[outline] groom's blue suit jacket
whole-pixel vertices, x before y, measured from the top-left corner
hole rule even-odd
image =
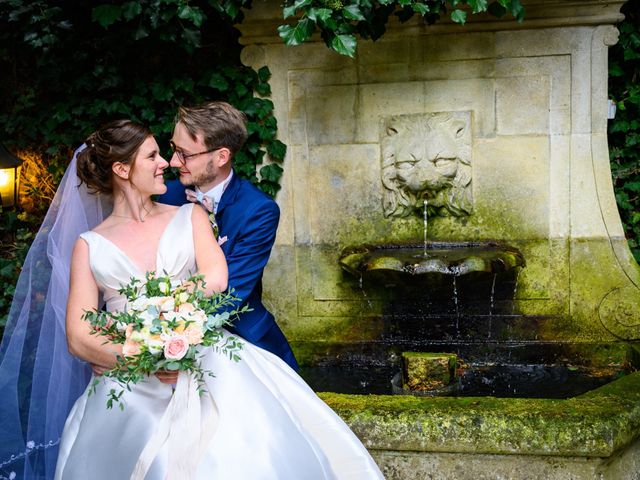
[[[262,302],[262,280],[263,270],[268,261],[275,238],[279,217],[279,208],[276,202],[247,181],[234,174],[222,196],[216,214],[219,232],[219,240],[227,261],[229,272],[229,288],[233,288],[235,296],[241,299],[241,305],[248,304],[252,311],[242,314],[230,329],[252,343],[279,356],[294,369],[298,368],[296,360],[286,339],[276,323],[274,317],[265,307]],[[167,182],[168,191],[159,198],[159,202],[174,205],[181,205],[187,203],[185,187],[177,180]]]

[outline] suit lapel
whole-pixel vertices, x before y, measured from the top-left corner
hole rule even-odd
[[[223,193],[217,208],[216,218],[222,218],[222,213],[225,208],[235,202],[236,198],[240,185],[240,180],[237,174],[235,172],[229,184]]]

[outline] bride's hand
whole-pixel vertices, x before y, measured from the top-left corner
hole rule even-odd
[[[93,370],[94,375],[99,376],[101,376],[110,369],[106,367],[99,365],[95,364],[91,364],[92,372]]]
[[[179,371],[172,371],[160,370],[154,374],[162,383],[169,384],[176,384],[178,379]]]

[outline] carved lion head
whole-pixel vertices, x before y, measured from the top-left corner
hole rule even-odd
[[[447,112],[423,114],[394,116],[385,118],[382,123],[381,140],[382,162],[382,181],[385,188],[383,203],[385,216],[395,216],[406,217],[417,209],[422,211],[424,200],[441,215],[463,216],[471,214],[473,209],[471,185],[471,153],[470,112]]]

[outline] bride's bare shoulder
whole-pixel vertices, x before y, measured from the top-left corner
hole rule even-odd
[[[154,202],[154,208],[157,209],[158,214],[161,214],[174,213],[181,207],[177,206],[164,204],[156,202]]]

